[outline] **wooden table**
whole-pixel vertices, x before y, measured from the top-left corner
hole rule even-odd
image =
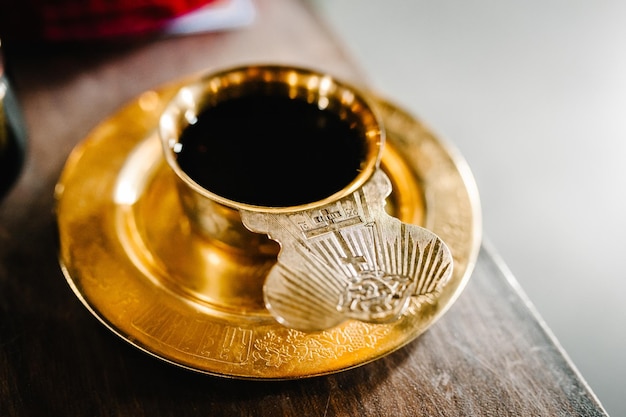
[[[251,26],[234,31],[157,40],[117,46],[82,48],[56,48],[47,52],[11,51],[7,59],[29,132],[28,159],[19,183],[0,206],[0,414],[4,416],[141,416],[242,415],[318,416],[323,415],[378,416],[426,415],[431,416],[600,416],[606,413],[491,247],[483,244],[471,282],[447,314],[417,340],[387,357],[352,370],[328,376],[285,382],[256,382],[224,379],[186,371],[148,356],[113,335],[92,317],[70,290],[58,266],[53,190],[69,152],[97,123],[143,91],[188,74],[220,66],[254,62],[286,63],[321,68],[343,78],[365,81],[366,75],[351,60],[304,3],[287,0],[258,0],[256,20]]]

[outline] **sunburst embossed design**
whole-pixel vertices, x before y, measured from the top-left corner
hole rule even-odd
[[[267,234],[282,245],[277,262],[266,279],[264,294],[266,306],[279,322],[289,327],[305,331],[316,331],[330,328],[350,319],[373,323],[383,323],[398,319],[414,296],[436,295],[452,275],[452,255],[442,240],[430,231],[418,226],[404,223],[384,212],[384,201],[391,191],[391,185],[386,175],[379,169],[362,188],[337,202],[315,209],[283,214],[241,211],[243,223],[253,231]]]

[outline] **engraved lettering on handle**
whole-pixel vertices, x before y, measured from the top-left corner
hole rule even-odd
[[[265,305],[278,321],[286,326],[304,331],[316,331],[330,328],[350,319],[373,323],[382,323],[398,320],[408,307],[413,297],[430,295],[433,300],[452,275],[453,261],[449,249],[439,237],[424,228],[402,222],[384,211],[385,198],[391,193],[391,183],[383,171],[377,170],[367,183],[352,194],[337,201],[317,208],[278,214],[240,210],[243,224],[253,232],[264,233],[281,245],[277,263],[269,273],[264,286]]]

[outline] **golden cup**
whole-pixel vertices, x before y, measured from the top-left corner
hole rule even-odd
[[[177,179],[177,190],[191,233],[205,238],[210,258],[217,259],[212,273],[175,284],[197,298],[229,310],[264,307],[284,326],[304,331],[325,330],[351,319],[372,323],[387,323],[397,320],[406,310],[412,297],[439,293],[452,274],[452,257],[445,243],[431,231],[399,220],[385,212],[385,203],[392,190],[391,181],[379,166],[385,141],[384,127],[375,107],[359,89],[324,73],[304,68],[274,65],[251,65],[209,73],[181,87],[162,113],[158,129],[166,161]]]

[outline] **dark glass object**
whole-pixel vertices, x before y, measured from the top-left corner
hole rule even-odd
[[[366,147],[362,132],[352,126],[335,111],[319,107],[317,103],[309,103],[304,98],[258,93],[251,94],[227,99],[203,110],[197,117],[197,121],[182,132],[180,142],[182,146],[177,156],[178,165],[197,183],[214,193],[238,202],[269,207],[281,207],[301,205],[326,198],[345,187],[357,176],[366,153]]]
[[[0,43],[0,199],[2,199],[11,188],[20,174],[24,160],[25,153],[26,135],[24,125],[16,99],[13,95],[9,81],[6,73]]]

